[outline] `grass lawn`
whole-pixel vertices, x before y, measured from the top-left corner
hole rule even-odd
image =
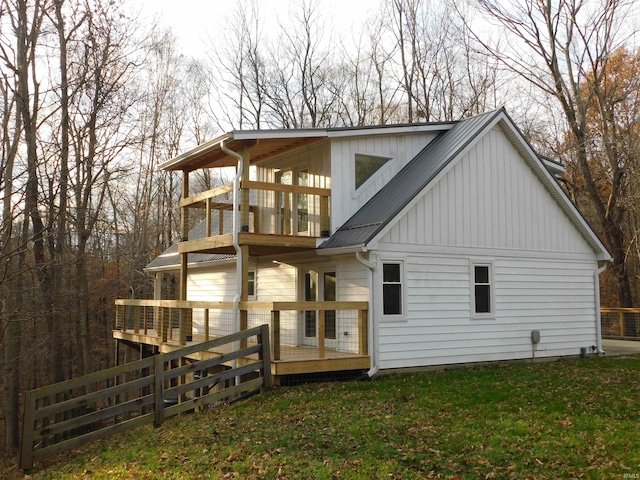
[[[318,384],[278,389],[240,403],[169,420],[159,428],[145,427],[36,464],[31,478],[150,478],[300,478],[304,479],[419,478],[503,479],[640,478],[640,357],[625,358],[597,358],[540,363],[499,364],[484,368],[381,376],[370,382]],[[22,478],[16,468],[4,462],[5,478]]]

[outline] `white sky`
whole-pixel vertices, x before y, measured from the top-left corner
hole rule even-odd
[[[157,15],[161,25],[169,26],[177,36],[183,51],[202,48],[208,37],[215,39],[224,34],[224,18],[233,11],[237,0],[131,0],[133,9],[140,9],[143,18],[152,18]],[[326,21],[327,30],[333,30],[336,35],[340,35],[348,41],[357,31],[371,13],[378,10],[379,0],[318,0],[318,5]],[[291,10],[302,3],[301,0],[259,0],[259,7],[265,33],[277,30],[279,23],[286,24]]]

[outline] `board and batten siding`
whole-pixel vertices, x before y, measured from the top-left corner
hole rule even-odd
[[[555,252],[593,255],[593,251],[586,241],[498,127],[488,133],[436,183],[414,201],[413,206],[380,241],[384,243],[469,247],[528,251]]]
[[[331,227],[333,233],[364,205],[394,176],[428,144],[438,134],[431,132],[421,132],[412,134],[367,136],[347,139],[333,138],[331,144],[331,172],[333,179],[331,206]],[[382,167],[356,191],[355,186],[355,153],[391,158],[391,160]]]
[[[379,360],[381,368],[391,368],[532,358],[531,330],[540,330],[541,338],[535,357],[578,355],[581,348],[596,345],[594,272],[597,267],[596,254],[517,152],[498,126],[490,131],[434,184],[415,199],[404,215],[381,238],[376,250],[378,266],[386,260],[403,260],[406,314],[400,319],[392,322],[382,316],[381,268],[377,268],[374,280],[375,313],[379,323]],[[472,319],[472,263],[476,260],[492,262],[495,316],[488,319]]]

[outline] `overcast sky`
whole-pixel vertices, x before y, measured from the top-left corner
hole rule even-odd
[[[185,51],[202,48],[204,42],[209,37],[217,39],[224,34],[224,19],[235,9],[236,0],[130,0],[133,8],[140,10],[143,18],[152,18],[157,15],[161,25],[169,26],[179,39],[180,44]],[[349,40],[364,22],[368,15],[378,9],[379,0],[318,0],[318,5],[327,22],[327,27],[331,27],[336,35],[340,35]],[[277,30],[278,23],[286,24],[291,10],[297,5],[301,4],[301,0],[259,0],[259,6],[265,32]]]

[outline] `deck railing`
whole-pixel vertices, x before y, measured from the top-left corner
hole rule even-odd
[[[295,185],[250,181],[242,184],[240,199],[241,209],[241,226],[242,232],[299,236],[325,237],[329,234],[330,226],[329,206],[331,189]],[[202,208],[205,212],[205,238],[232,234],[232,183],[181,199],[180,208]]]
[[[632,339],[640,339],[640,308],[607,308],[601,308],[601,328],[603,337],[607,338]]]
[[[273,360],[317,359],[368,354],[367,302],[239,302],[240,316],[234,322],[232,302],[179,301],[169,300],[137,300],[121,299],[116,301],[116,330],[140,336],[139,340],[157,344],[166,343],[185,345],[189,342],[201,342],[259,325],[268,324],[270,328],[272,355]]]

